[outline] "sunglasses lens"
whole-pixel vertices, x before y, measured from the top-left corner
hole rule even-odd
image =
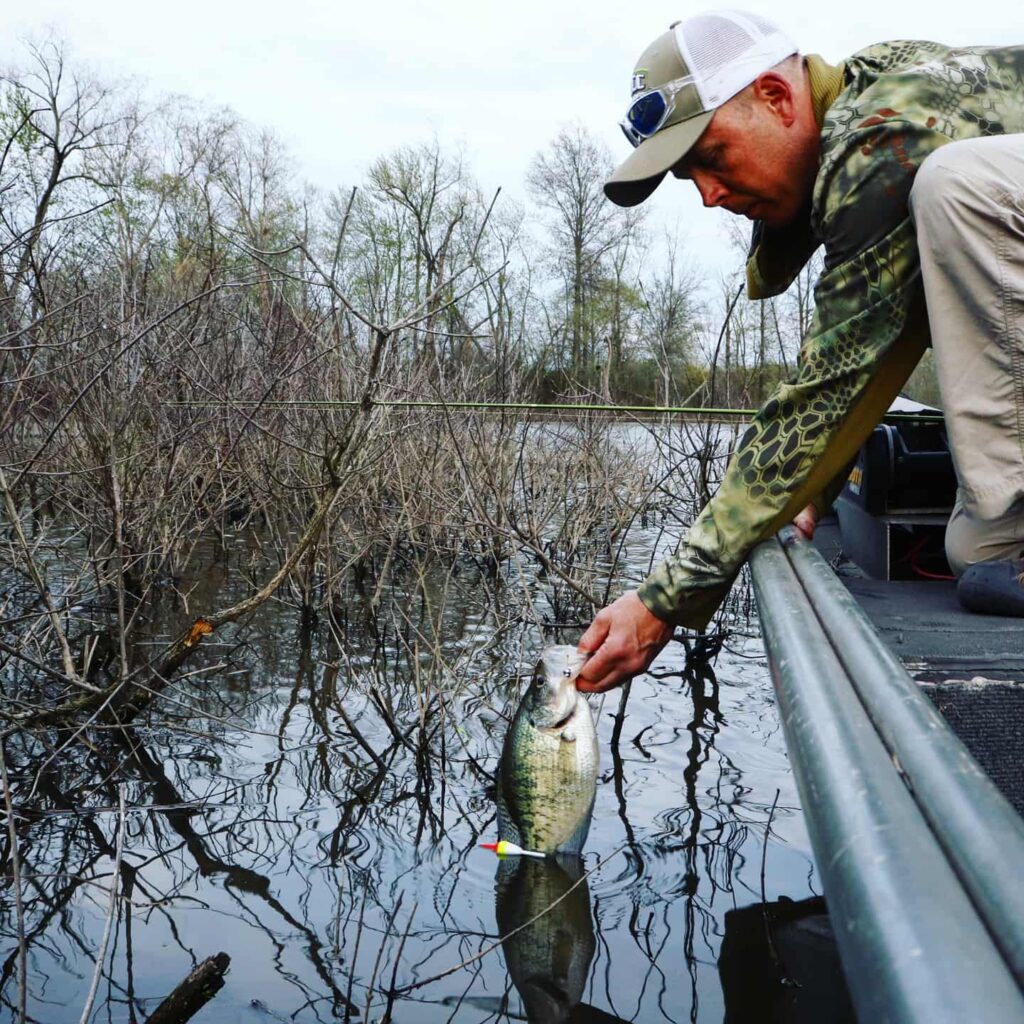
[[[655,132],[666,110],[666,103],[664,97],[660,91],[652,91],[638,98],[631,106],[626,118],[641,137],[648,137]]]

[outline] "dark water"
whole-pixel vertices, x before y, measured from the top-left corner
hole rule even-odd
[[[177,681],[158,712],[126,734],[98,729],[86,746],[52,734],[5,747],[17,805],[28,972],[28,1018],[54,1024],[80,1020],[107,919],[111,927],[91,1020],[142,1022],[195,964],[222,950],[232,958],[225,985],[192,1020],[233,1022],[316,1021],[475,1022],[536,1019],[722,1022],[726,1009],[718,964],[727,911],[783,897],[802,901],[818,888],[755,619],[738,604],[727,634],[694,651],[673,642],[648,674],[634,681],[623,707],[621,691],[592,699],[603,757],[594,817],[582,867],[502,864],[477,844],[497,837],[490,778],[528,669],[544,641],[575,642],[581,628],[544,628],[557,612],[548,602],[533,620],[506,614],[487,575],[435,564],[400,590],[386,592],[372,615],[368,591],[353,591],[315,622],[304,621],[285,593],[246,627],[206,643],[204,672]],[[18,1019],[17,914],[9,884],[2,907],[4,1019]],[[244,586],[240,571],[201,570],[191,606],[200,608],[219,585]],[[639,531],[630,537],[630,566],[641,572],[657,540]],[[108,909],[119,823],[124,826],[114,914]],[[496,937],[525,925],[503,951]],[[153,644],[176,624],[155,622]],[[559,896],[562,902],[531,924],[531,919]]]

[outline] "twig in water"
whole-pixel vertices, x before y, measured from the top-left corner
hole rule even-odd
[[[414,904],[404,932],[398,947],[393,964],[390,984],[388,992],[388,999],[383,1019],[385,1021],[391,1021],[391,1014],[396,992],[395,987],[395,981],[403,950],[409,934],[418,906],[418,902]]]
[[[4,800],[7,817],[11,854],[12,869],[18,933],[18,967],[19,977],[18,1018],[19,1024],[24,1024],[26,1017],[27,991],[27,963],[21,881],[17,834],[14,821],[13,806],[2,739],[0,739],[0,777],[2,781]]]
[[[781,791],[777,788],[770,811],[768,821],[766,826],[762,850],[760,874],[760,889],[762,908],[762,914],[767,945],[774,964],[781,970],[782,966],[772,939],[769,917],[767,909],[766,890],[766,861],[767,845],[773,818]]]
[[[351,1011],[353,1007],[352,998],[356,967],[358,962],[359,948],[363,932],[364,918],[369,887],[364,886],[356,934],[355,947],[351,957],[347,991],[345,997],[345,1009],[344,1024],[349,1024],[351,1017]],[[340,948],[340,928],[337,934],[337,943]],[[341,900],[339,894],[339,915]]]
[[[158,1006],[148,1018],[146,1024],[186,1024],[224,985],[223,976],[230,964],[230,957],[223,951],[204,960],[187,975]]]
[[[108,910],[101,942],[96,958],[96,966],[85,1005],[80,1020],[80,1024],[88,1024],[101,976],[113,920],[116,912],[118,888],[119,884],[126,816],[125,810],[124,787],[121,783],[118,788],[119,800],[117,833],[114,864],[111,879]]]
[[[630,679],[623,684],[620,690],[620,695],[618,708],[614,716],[614,724],[611,742],[612,748],[617,748],[620,740],[625,718],[627,704],[631,688],[632,679]]]
[[[386,943],[386,938],[390,937],[394,923],[401,908],[405,893],[401,893],[394,909],[391,913],[386,924],[374,964],[373,970],[367,986],[366,1002],[364,1008],[364,1020],[370,1021],[370,1010],[373,994],[380,965]]]

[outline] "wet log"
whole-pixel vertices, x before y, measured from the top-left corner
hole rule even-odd
[[[184,1024],[208,1002],[224,985],[223,977],[230,963],[230,957],[223,951],[198,964],[190,973],[163,1001],[148,1018],[146,1024]]]

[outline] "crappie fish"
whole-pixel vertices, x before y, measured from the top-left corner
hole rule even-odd
[[[586,658],[569,645],[554,645],[543,649],[528,688],[506,735],[497,777],[498,838],[547,855],[558,852],[579,855],[589,830],[595,795],[599,756],[595,725],[586,697],[576,690],[575,680]]]

